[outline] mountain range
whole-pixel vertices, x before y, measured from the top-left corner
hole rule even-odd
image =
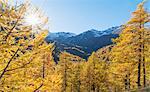
[[[73,33],[65,32],[49,33],[49,35],[44,39],[49,43],[55,43],[55,47],[56,45],[54,52],[55,53],[54,55],[56,62],[59,58],[58,57],[61,52],[61,51],[65,51],[70,53],[81,57],[85,59],[87,59],[90,54],[94,51],[96,51],[101,48],[112,44],[112,38],[115,38],[119,36],[119,34],[121,31],[122,26],[115,26],[117,27],[112,27],[102,31],[97,30],[93,29],[87,31],[79,34],[77,35]]]

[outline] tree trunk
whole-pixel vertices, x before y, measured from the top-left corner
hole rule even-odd
[[[144,43],[145,45],[145,39],[144,41],[145,37],[145,32],[144,31],[146,30],[143,30],[142,35],[143,39],[142,46],[142,55],[143,53],[142,57],[143,61],[142,59],[143,63],[143,84],[145,88],[146,86],[146,71],[145,58],[144,47],[145,49]],[[144,28],[144,25],[143,26]]]
[[[141,51],[142,51],[140,47],[139,49],[139,55],[138,68],[138,79],[137,80],[138,88],[142,87],[141,86],[141,66],[142,58],[141,60],[142,55],[141,57]],[[141,48],[141,45],[140,46]]]
[[[142,32],[140,32],[139,35],[139,54],[138,67],[138,82],[137,80],[138,88],[142,87],[141,86],[141,63],[144,63],[142,62],[143,58],[142,60],[143,54],[142,56],[143,52],[143,48],[142,50],[143,46],[143,43],[141,43],[142,39]],[[139,30],[139,32],[142,28],[142,23],[140,23]]]
[[[125,90],[127,90],[128,83],[127,82],[127,75],[126,75],[124,80]]]
[[[43,72],[42,70],[43,74],[42,72],[42,78],[45,78],[45,61],[43,59],[43,64],[42,68]]]
[[[146,73],[145,64],[145,60],[143,63],[143,84],[145,88],[146,86]]]

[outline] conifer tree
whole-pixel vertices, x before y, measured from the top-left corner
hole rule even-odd
[[[59,64],[59,71],[60,69],[59,73],[60,72],[62,76],[62,87],[61,92],[69,92],[67,91],[71,88],[67,87],[69,86],[69,77],[71,72],[72,62],[67,59],[69,58],[70,59],[69,55],[71,54],[65,52],[60,55],[60,60],[58,64]]]
[[[87,90],[84,92],[107,92],[109,88],[108,83],[109,83],[107,78],[109,77],[107,77],[108,73],[108,65],[107,61],[106,61],[99,57],[103,54],[101,54],[97,52],[98,53],[93,52],[91,56],[89,58],[87,64],[85,68],[86,70],[84,76],[84,81],[86,82],[82,82],[83,84],[81,85],[85,85],[85,88],[83,89]]]
[[[1,12],[0,21],[0,28],[1,26],[0,35],[0,91],[5,92],[31,92],[39,90],[43,87],[44,87],[44,80],[46,75],[44,67],[45,68],[46,66],[44,65],[47,61],[48,64],[48,60],[45,58],[51,56],[53,45],[51,44],[47,44],[44,40],[45,36],[47,35],[47,31],[46,30],[38,34],[36,34],[32,33],[32,29],[31,26],[27,25],[24,24],[24,15],[28,6],[28,4],[22,4],[19,6],[10,6],[7,1],[0,1],[0,14]]]
[[[146,29],[148,29],[144,26],[148,23],[149,23],[149,18],[150,18],[149,14],[144,8],[144,2],[143,2],[139,4],[137,9],[134,13],[133,11],[133,16],[129,21],[128,23],[123,26],[123,30],[119,38],[115,39],[116,46],[113,48],[112,53],[112,58],[113,62],[117,64],[118,66],[124,68],[122,69],[118,69],[121,70],[119,74],[123,75],[121,73],[121,72],[125,72],[124,73],[122,81],[124,81],[125,87],[126,88],[130,89],[130,86],[134,86],[137,82],[138,89],[139,88],[142,86],[146,87],[146,59],[145,61],[146,55],[144,54],[148,53],[146,49],[148,45],[149,41],[145,39],[150,36],[148,35],[146,35]],[[135,79],[135,73],[137,76],[137,81],[136,83],[134,79]],[[143,84],[141,83],[142,75],[143,73]],[[143,68],[143,72],[142,70]]]
[[[80,80],[81,75],[80,77],[81,70],[80,67],[81,69],[80,63],[85,61],[84,60],[84,59],[81,58],[77,56],[70,54],[66,52],[62,52],[64,53],[61,53],[60,58],[58,65],[59,72],[60,72],[62,76],[61,80],[62,78],[62,90],[60,91],[65,92],[80,92],[80,84],[81,78]]]

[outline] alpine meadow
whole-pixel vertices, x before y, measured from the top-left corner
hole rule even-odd
[[[119,26],[113,27],[103,31],[98,31],[94,29],[78,34],[71,33],[67,32],[59,32],[55,33],[50,31],[51,24],[51,20],[40,7],[34,6],[30,0],[26,0],[21,3],[15,3],[18,1],[12,0],[0,0],[0,92],[150,92],[150,12],[148,9],[150,6],[147,5],[148,1],[145,0],[139,3],[134,11],[130,16],[130,19],[125,23]],[[112,2],[116,0],[106,0]],[[62,22],[66,23],[63,21],[59,21]],[[54,2],[50,0],[52,3]]]

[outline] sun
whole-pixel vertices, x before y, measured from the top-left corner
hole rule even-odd
[[[32,32],[35,33],[39,33],[37,32],[42,31],[40,28],[44,28],[44,25],[45,27],[48,21],[48,18],[46,17],[42,11],[43,10],[41,10],[37,8],[32,6],[31,8],[31,6],[29,7],[28,8],[24,16],[24,24],[28,26],[31,26],[32,28]]]
[[[35,26],[41,23],[41,21],[38,15],[36,14],[30,14],[25,17],[25,21],[28,25]]]

